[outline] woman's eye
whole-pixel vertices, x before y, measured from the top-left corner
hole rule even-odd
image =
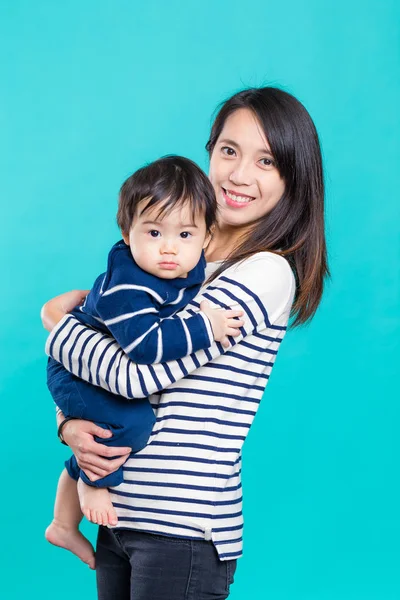
[[[188,239],[192,234],[189,232],[181,232],[180,236],[184,239]]]
[[[148,233],[150,233],[151,237],[156,238],[160,236],[161,235],[159,231],[155,230],[152,230]]]
[[[262,166],[275,166],[275,164],[273,160],[269,158],[263,158],[259,161],[264,165]]]
[[[234,149],[228,146],[222,146],[221,149],[222,153],[226,155],[227,156],[235,156],[235,154],[236,154]]]

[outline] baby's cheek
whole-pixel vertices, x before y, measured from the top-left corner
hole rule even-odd
[[[191,250],[187,252],[186,262],[187,270],[190,271],[196,266],[200,259],[203,249],[202,244],[199,243],[189,249]]]
[[[147,270],[153,266],[154,266],[155,261],[154,257],[154,253],[146,249],[140,249],[142,250],[138,251],[136,256],[134,257],[137,263],[142,269]]]

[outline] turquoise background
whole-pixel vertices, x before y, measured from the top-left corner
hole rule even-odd
[[[206,1],[87,1],[4,0],[0,2],[1,108],[1,338],[2,462],[1,595],[8,600],[28,598],[48,599],[95,598],[94,575],[74,557],[45,543],[42,534],[51,517],[56,481],[67,451],[57,442],[52,404],[45,385],[44,333],[39,320],[40,307],[49,297],[72,288],[86,288],[104,268],[106,253],[118,234],[114,219],[119,186],[126,176],[144,162],[167,153],[181,153],[208,167],[204,148],[215,106],[241,87],[274,83],[295,94],[309,109],[321,135],[327,175],[327,227],[333,279],[316,318],[309,327],[287,334],[266,394],[244,450],[245,519],[245,553],[239,564],[231,599],[268,598],[275,600],[394,600],[400,598],[399,386],[397,380],[399,353],[399,116],[399,5],[395,0],[373,1]],[[88,525],[84,528],[93,539],[96,527]]]

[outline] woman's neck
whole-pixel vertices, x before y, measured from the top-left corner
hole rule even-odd
[[[246,232],[244,228],[230,227],[220,227],[216,226],[210,242],[206,248],[205,255],[208,262],[213,262],[226,259],[238,246],[243,236]]]

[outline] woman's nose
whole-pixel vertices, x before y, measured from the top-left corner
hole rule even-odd
[[[241,162],[236,163],[234,168],[230,174],[228,179],[235,185],[251,185],[253,181],[252,182],[251,166],[244,161],[239,161]]]

